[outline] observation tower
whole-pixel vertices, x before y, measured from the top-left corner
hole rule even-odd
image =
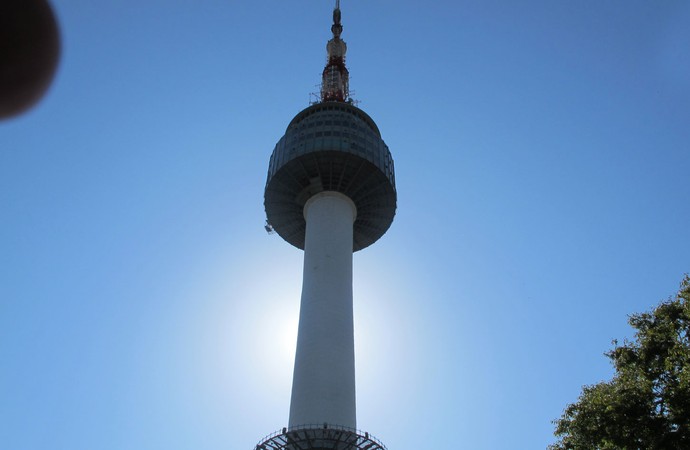
[[[367,433],[358,431],[356,420],[352,277],[353,252],[363,249],[377,241],[389,228],[395,215],[397,198],[392,157],[374,121],[363,111],[354,105],[349,94],[349,73],[345,64],[347,46],[340,37],[343,30],[339,0],[336,0],[331,30],[334,36],[327,43],[327,62],[322,75],[320,101],[299,112],[290,122],[284,135],[278,142],[270,158],[264,198],[267,231],[274,231],[290,244],[304,251],[303,281],[296,352],[288,426],[262,440],[254,450],[314,450],[337,449],[385,450],[385,446]]]

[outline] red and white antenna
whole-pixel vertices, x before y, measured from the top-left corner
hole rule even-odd
[[[333,101],[344,102],[349,101],[349,73],[345,65],[345,57],[347,49],[346,43],[340,38],[343,28],[341,24],[340,0],[336,0],[336,4],[333,13],[333,23],[331,30],[333,34],[333,38],[327,42],[327,63],[323,71],[321,89],[321,102]]]

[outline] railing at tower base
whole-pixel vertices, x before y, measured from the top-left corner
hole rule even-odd
[[[326,424],[319,425],[304,425],[286,428],[265,437],[260,443],[256,445],[255,450],[387,450],[383,444],[368,433],[351,428]]]

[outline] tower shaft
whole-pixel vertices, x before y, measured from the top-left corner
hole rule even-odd
[[[312,196],[306,203],[304,209],[306,224],[303,282],[297,344],[290,410],[289,427],[313,424],[327,424],[356,428],[354,343],[353,322],[352,273],[353,226],[356,216],[356,205],[345,195],[332,191],[325,191]]]

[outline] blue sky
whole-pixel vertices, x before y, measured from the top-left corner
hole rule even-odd
[[[690,266],[690,182],[690,30],[690,3],[680,1],[415,2],[343,0],[341,5],[352,88],[362,108],[374,118],[395,158],[399,205],[394,225],[378,243],[354,256],[358,424],[395,450],[458,446],[475,449],[541,449],[552,441],[552,422],[583,386],[609,378],[613,371],[602,354],[614,338],[630,337],[626,315],[648,309],[673,293]],[[264,230],[263,191],[269,155],[292,117],[306,106],[320,79],[330,27],[332,1],[119,1],[53,0],[64,38],[62,61],[50,92],[33,111],[0,125],[0,443],[12,450],[65,449],[251,449],[262,436],[286,425],[301,281],[302,253]]]

